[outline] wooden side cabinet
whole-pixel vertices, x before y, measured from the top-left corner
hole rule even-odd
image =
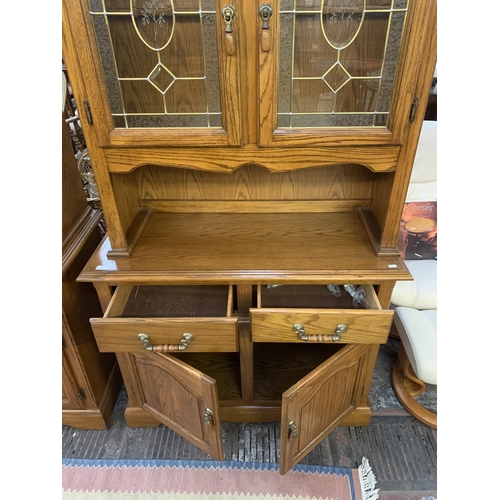
[[[91,209],[87,204],[66,124],[63,118],[62,127],[62,142],[63,150],[62,173],[63,204],[62,211],[62,424],[82,429],[105,429],[113,411],[122,382],[115,355],[99,352],[88,319],[100,313],[101,307],[97,294],[91,283],[77,283],[77,277],[101,240],[98,225],[102,216],[101,211]]]

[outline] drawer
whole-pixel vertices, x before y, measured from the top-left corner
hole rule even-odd
[[[233,316],[233,295],[231,286],[131,286],[123,285],[117,287],[103,318],[92,318],[90,321],[100,352],[141,352],[145,350],[157,352],[238,352],[237,318]],[[142,341],[137,337],[141,334],[147,335]]]
[[[257,290],[257,307],[250,310],[252,338],[253,342],[326,342],[349,343],[386,343],[394,311],[382,309],[373,287],[369,285],[363,285],[367,300],[367,307],[362,309],[354,308],[351,296],[345,292],[338,298],[331,294],[325,285],[298,286],[285,285],[272,288],[260,285]]]

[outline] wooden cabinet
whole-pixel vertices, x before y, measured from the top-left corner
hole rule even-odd
[[[366,425],[369,421],[368,392],[379,344],[386,341],[392,317],[388,307],[394,281],[412,279],[396,248],[400,220],[436,58],[436,0],[273,0],[268,3],[236,0],[87,0],[63,0],[63,51],[78,107],[87,111],[83,125],[109,233],[80,274],[79,281],[94,283],[106,314],[91,321],[100,350],[117,353],[129,396],[128,425],[169,425],[216,458],[221,458],[219,421],[282,420],[282,473],[291,467],[336,425]],[[354,308],[349,295],[341,305],[334,303],[326,285],[362,285],[368,302],[365,309]],[[183,340],[184,333],[194,334],[194,340]]]
[[[75,233],[63,242],[62,305],[62,424],[82,429],[106,429],[123,382],[114,354],[102,353],[98,350],[88,319],[100,313],[101,308],[97,294],[91,283],[76,282],[78,276],[86,262],[100,242],[101,237],[97,226],[101,218],[99,211],[82,212],[81,217],[75,227]]]
[[[98,225],[102,217],[101,211],[91,209],[87,203],[66,123],[63,118],[62,123],[62,144],[63,148],[62,161],[62,424],[84,429],[106,429],[123,382],[115,355],[99,351],[89,322],[90,318],[100,313],[101,308],[98,296],[91,283],[77,282],[77,278],[88,260],[102,240]]]

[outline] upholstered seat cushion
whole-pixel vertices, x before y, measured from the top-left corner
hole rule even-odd
[[[425,383],[430,384],[437,385],[437,310],[435,309],[420,311],[410,307],[396,307],[394,317],[394,322],[404,347],[416,376]]]
[[[430,259],[428,260],[412,260],[404,261],[413,277],[413,281],[398,281],[394,287],[391,299],[391,303],[395,306],[399,306],[412,307],[416,309],[437,309],[437,261]]]

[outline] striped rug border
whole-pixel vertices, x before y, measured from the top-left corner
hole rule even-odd
[[[268,470],[279,471],[279,463],[250,462],[224,461],[175,460],[153,459],[92,459],[62,458],[62,466],[112,467],[183,467],[216,468],[255,470]],[[348,475],[352,480],[352,470],[357,471],[358,467],[349,468],[314,465],[297,464],[290,471],[303,472],[331,475]]]

